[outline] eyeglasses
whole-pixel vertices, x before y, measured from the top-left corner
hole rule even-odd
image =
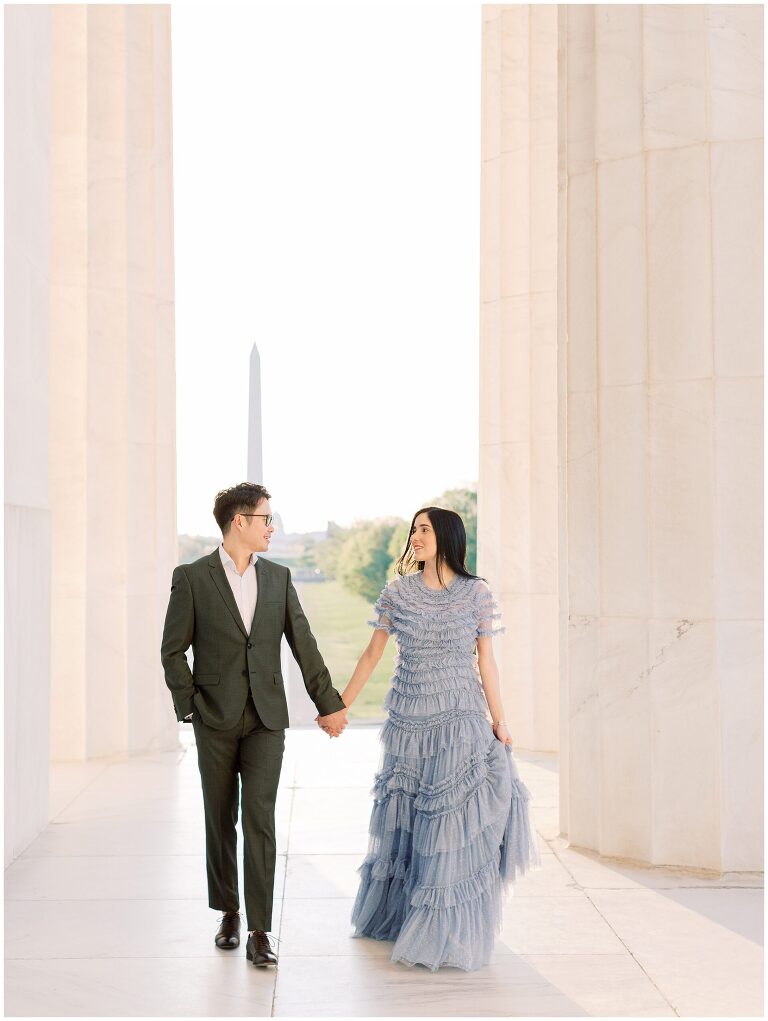
[[[265,519],[265,527],[269,527],[273,520],[273,515],[269,514],[262,514],[248,513],[238,512],[242,516],[251,517],[249,516],[257,517],[261,517]],[[230,520],[234,520],[234,517]]]

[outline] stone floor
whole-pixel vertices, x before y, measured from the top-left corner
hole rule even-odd
[[[179,753],[55,767],[53,776],[51,824],[6,871],[6,1016],[658,1016],[762,1016],[762,884],[759,877],[730,876],[714,881],[666,870],[620,867],[571,848],[557,834],[557,763],[553,757],[517,754],[521,772],[532,793],[544,868],[518,881],[506,906],[504,925],[491,966],[474,973],[412,969],[390,962],[391,944],[350,938],[349,915],[356,888],[356,871],[366,849],[370,786],[379,756],[377,728],[350,728],[336,741],[316,730],[290,729],[277,809],[279,858],[273,927],[280,940],[278,969],[253,969],[240,951],[222,953],[212,943],[219,916],[206,907],[201,796],[191,732],[187,727]]]

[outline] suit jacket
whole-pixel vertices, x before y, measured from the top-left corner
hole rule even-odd
[[[249,687],[259,716],[267,729],[283,729],[290,725],[280,658],[281,637],[284,633],[301,670],[305,686],[320,715],[327,715],[345,707],[342,699],[332,682],[302,609],[287,568],[259,557],[251,568],[257,571],[257,602],[250,633],[247,633],[222,564],[217,548],[210,554],[174,569],[161,649],[166,683],[171,692],[178,721],[195,711],[205,724],[215,729],[229,729],[239,721],[245,706]],[[195,657],[191,671],[185,653],[191,645]]]

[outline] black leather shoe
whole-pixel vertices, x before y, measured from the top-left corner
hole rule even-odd
[[[240,946],[240,935],[241,917],[238,911],[235,913],[225,913],[222,918],[219,929],[215,937],[215,942],[216,946],[222,949],[234,949]]]
[[[277,958],[270,944],[267,934],[263,931],[257,930],[250,934],[247,941],[246,954],[248,960],[252,962],[255,966],[277,965]]]

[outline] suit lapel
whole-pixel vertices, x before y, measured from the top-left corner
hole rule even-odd
[[[209,566],[211,570],[211,576],[228,609],[242,633],[247,637],[245,627],[223,567],[218,549],[209,557]]]
[[[257,581],[257,599],[249,638],[253,636],[257,622],[264,605],[265,599],[264,589],[268,583],[265,576],[264,562],[261,557],[258,557],[255,566]]]

